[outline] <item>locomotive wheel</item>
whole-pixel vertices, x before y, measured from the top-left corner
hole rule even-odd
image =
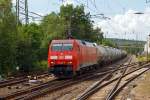
[[[81,75],[81,71],[78,71],[76,72],[78,77],[79,76]]]
[[[98,69],[98,65],[94,65],[94,69],[97,70]]]

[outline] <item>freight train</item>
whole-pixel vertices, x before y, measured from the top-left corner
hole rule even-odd
[[[48,55],[48,67],[49,73],[51,73],[57,77],[67,77],[77,75],[75,74],[80,73],[84,70],[86,70],[90,68],[98,66],[99,67],[101,67],[100,64],[110,63],[117,60],[122,58],[126,56],[127,54],[125,51],[118,49],[110,47],[98,45],[95,43],[88,42],[80,40],[74,39],[68,39],[64,40],[53,40],[49,46]]]

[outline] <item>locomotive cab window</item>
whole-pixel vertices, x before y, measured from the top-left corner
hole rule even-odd
[[[63,43],[63,50],[69,51],[73,49],[73,44],[69,43],[65,43],[64,45]]]
[[[52,51],[61,51],[62,49],[62,44],[56,43],[58,44],[53,44],[51,48]]]
[[[52,45],[51,50],[54,51],[69,51],[73,49],[73,44],[69,43],[62,43],[64,44],[60,43],[56,43]]]

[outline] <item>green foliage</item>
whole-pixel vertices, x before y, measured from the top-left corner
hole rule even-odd
[[[31,70],[35,67],[37,66],[34,66],[34,63],[38,62],[40,59],[39,55],[41,43],[41,41],[43,37],[43,35],[41,31],[39,26],[37,24],[31,23],[31,24],[27,26],[23,25],[18,29],[18,37],[19,37],[17,45],[17,62],[19,66],[21,69],[22,70],[27,71],[27,72]]]
[[[95,28],[93,27],[93,23],[90,18],[90,14],[84,12],[84,7],[83,5],[74,7],[73,5],[62,6],[60,9],[60,13],[55,13],[53,12],[44,17],[40,24],[31,23],[28,25],[24,25],[24,24],[20,22],[20,23],[17,27],[16,24],[16,17],[12,10],[11,1],[12,0],[1,0],[0,3],[0,56],[0,72],[6,73],[8,74],[15,71],[15,67],[18,66],[20,67],[20,70],[23,70],[27,72],[40,69],[44,70],[47,66],[47,58],[48,46],[52,39],[64,39],[68,37],[69,30],[70,30],[72,37],[78,39],[86,40],[99,43],[99,44],[103,43],[102,38],[103,40],[103,34],[100,28]]]
[[[8,72],[9,72],[13,71],[16,63],[16,55],[15,57],[16,53],[16,22],[15,17],[11,10],[11,0],[1,0],[0,3],[0,70],[1,74],[3,72],[9,74]]]
[[[132,40],[118,39],[112,38],[108,38],[108,40],[109,40],[115,44],[117,44],[119,48],[126,50],[128,53],[135,54],[135,55],[140,54],[142,53],[144,49],[145,41],[140,41]]]
[[[73,37],[78,39],[82,39],[90,41],[97,42],[100,38],[102,41],[103,36],[103,32],[102,34],[101,29],[98,28],[94,29],[93,27],[93,23],[90,18],[90,14],[88,12],[87,15],[84,11],[84,7],[83,5],[79,6],[76,6],[74,9],[73,5],[70,5],[66,6],[62,6],[60,10],[60,17],[66,20],[65,21],[66,23],[64,24],[68,25],[67,29],[68,27],[68,30],[70,25],[70,29]],[[68,33],[67,31],[66,34]]]
[[[64,31],[65,33],[65,28],[66,26],[64,24],[64,20],[57,15],[57,14],[53,12],[53,13],[50,14],[44,17],[43,21],[41,23],[41,27],[44,34],[42,46],[47,46],[49,42],[50,41],[54,39],[64,38],[65,36]]]
[[[150,61],[150,55],[147,56],[146,54],[144,55],[138,55],[137,58],[139,62]]]
[[[61,6],[60,11],[60,13],[55,13],[53,12],[44,17],[40,25],[40,26],[42,30],[43,35],[43,39],[41,45],[41,50],[39,53],[39,55],[44,56],[42,57],[43,59],[47,58],[48,44],[54,39],[64,39],[68,37],[69,29],[70,29],[72,37],[78,39],[92,41],[90,42],[102,43],[103,35],[103,33],[100,28],[93,28],[93,24],[90,18],[90,14],[88,13],[87,15],[84,11],[84,9],[83,5],[79,6],[73,7],[73,5],[69,5],[65,6]]]
[[[108,39],[104,39],[103,38],[102,43],[104,46],[108,46],[116,48],[119,48],[116,46],[118,45],[114,43]]]
[[[129,45],[131,44],[127,45],[126,45],[122,47],[120,47],[128,52],[128,53],[137,55],[142,53],[144,49],[145,48],[141,48],[142,46],[137,45],[139,44]]]
[[[69,30],[70,30],[72,37],[78,39],[86,40],[94,42],[102,42],[103,34],[99,28],[94,29],[92,21],[90,19],[90,14],[85,14],[83,5],[79,6],[76,6],[74,9],[73,5],[69,5],[65,6],[61,6],[60,11],[61,12],[57,14],[55,13],[54,12],[46,16],[45,17],[42,22],[41,25],[43,32],[44,34],[45,32],[45,39],[46,39],[43,44],[44,45],[46,41],[47,44],[49,40],[50,41],[54,39],[63,39],[68,37]]]
[[[48,65],[47,64],[47,60],[44,60],[40,61],[34,64],[37,66],[33,69],[39,71],[40,68],[40,71],[45,71],[45,68],[46,70]]]

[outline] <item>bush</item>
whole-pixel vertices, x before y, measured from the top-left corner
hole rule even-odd
[[[40,61],[34,64],[36,65],[33,65],[37,67],[34,67],[33,71],[39,71],[37,70],[43,71],[47,70],[47,65],[48,67],[47,62],[46,60],[42,60],[44,61]]]

